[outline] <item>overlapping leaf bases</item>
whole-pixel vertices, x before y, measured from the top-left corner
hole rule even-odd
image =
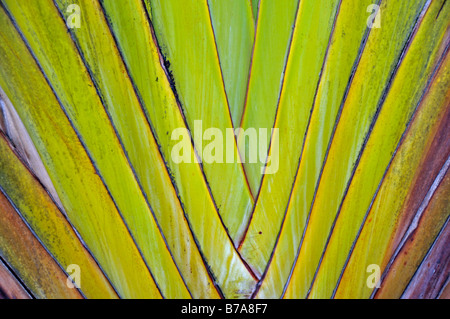
[[[449,253],[450,79],[450,2],[443,0],[232,0],[0,0],[0,297],[17,298],[394,298],[406,297],[449,298]],[[195,134],[196,121],[202,121],[202,129],[256,129],[259,151],[267,157],[279,148],[278,171],[265,175],[265,162],[241,163],[251,149],[250,141],[241,130],[227,147],[233,151],[234,162],[198,162],[207,141]],[[178,142],[171,133],[180,128],[190,131],[188,138],[191,164],[173,160],[171,152]],[[79,288],[66,284],[73,265],[79,267],[82,279]],[[381,282],[373,284],[372,269],[378,269]],[[259,129],[269,129],[269,140],[263,140]],[[270,139],[271,128],[278,128],[278,139]],[[74,12],[80,27],[71,27]]]

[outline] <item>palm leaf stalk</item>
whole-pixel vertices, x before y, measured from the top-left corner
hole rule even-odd
[[[0,0],[0,297],[9,298],[449,298],[450,137],[448,128],[450,119],[450,3],[445,0],[282,0],[129,0]],[[180,140],[184,142],[180,161],[173,154],[180,150]]]

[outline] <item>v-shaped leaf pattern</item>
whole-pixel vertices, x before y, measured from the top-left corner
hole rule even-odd
[[[436,261],[448,259],[448,230],[449,86],[450,2],[443,0],[235,0],[43,0],[31,2],[0,0],[0,287],[8,297],[31,298],[353,298],[445,297],[448,293],[448,270]],[[79,288],[67,284],[73,265],[80,267],[83,279]],[[382,285],[370,285],[368,269],[378,269]],[[435,277],[425,266],[431,264]]]

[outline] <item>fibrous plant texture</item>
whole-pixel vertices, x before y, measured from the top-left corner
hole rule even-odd
[[[0,297],[23,298],[449,298],[450,134],[450,1],[441,0],[0,0]]]

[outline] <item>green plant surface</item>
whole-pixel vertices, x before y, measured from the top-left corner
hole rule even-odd
[[[359,298],[449,298],[448,269],[450,114],[450,2],[443,0],[48,0],[30,1],[0,0],[0,298],[134,299]],[[74,268],[81,269],[81,286],[70,285],[78,275]]]

